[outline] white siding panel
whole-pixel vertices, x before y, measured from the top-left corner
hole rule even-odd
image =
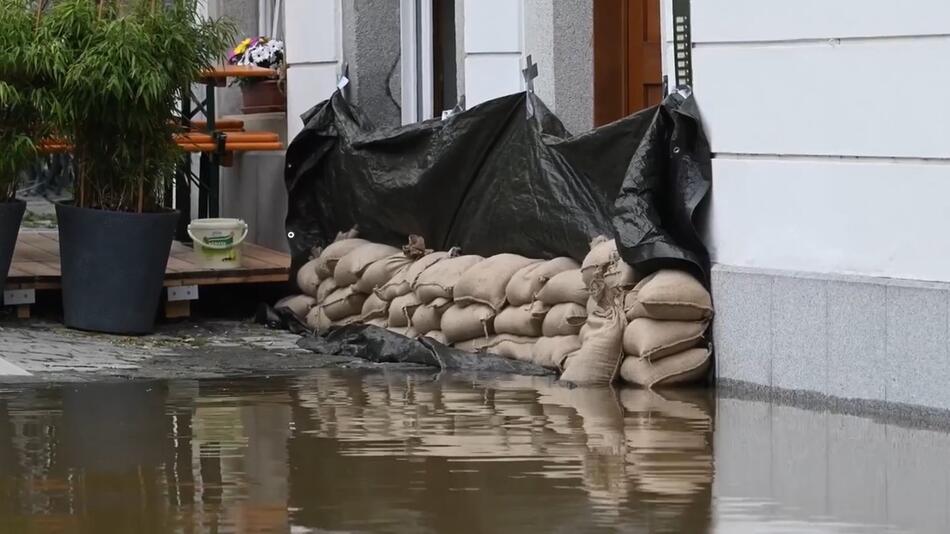
[[[288,102],[287,116],[288,140],[292,140],[303,127],[300,116],[318,103],[329,98],[336,89],[338,80],[337,65],[333,63],[310,65],[289,66],[287,74]]]
[[[837,38],[950,34],[950,1],[941,0],[692,0],[691,7],[693,38],[696,43],[711,42],[760,41]]]
[[[465,61],[465,84],[466,106],[470,108],[478,104],[497,97],[522,91],[523,87],[521,72],[521,54],[507,54],[505,55],[478,55],[468,56]]]
[[[950,69],[939,67],[950,54],[950,38],[846,42],[838,44],[777,45],[771,46],[732,45],[698,46],[693,50],[694,82],[706,129],[716,152],[746,153],[950,158],[950,100],[941,96],[943,89],[950,86]]]
[[[520,52],[522,45],[522,2],[518,0],[466,0],[464,7],[465,53],[479,53]]]
[[[717,157],[713,162],[714,185],[708,230],[710,248],[714,262],[738,266],[831,273],[841,273],[950,282],[950,165],[821,160],[726,159]]]
[[[287,45],[287,60],[289,64],[335,61],[339,58],[338,42],[339,14],[337,8],[337,0],[286,0],[285,17],[285,37]]]

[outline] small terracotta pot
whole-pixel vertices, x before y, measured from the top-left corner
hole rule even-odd
[[[286,111],[286,96],[281,90],[279,86],[278,80],[263,80],[247,84],[241,86],[242,90],[243,101],[242,112],[248,114],[276,112]]]

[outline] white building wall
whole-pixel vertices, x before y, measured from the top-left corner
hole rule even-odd
[[[950,3],[943,0],[892,1],[885,0],[692,0],[694,86],[707,133],[715,153],[709,240],[714,262],[733,266],[852,274],[950,282],[950,242],[944,229],[950,227],[950,101],[941,95],[950,84],[950,71],[944,66],[950,54]]]
[[[463,44],[464,48],[464,92],[466,99],[466,107],[472,107],[490,99],[524,90],[521,74],[522,52],[524,44],[523,22],[524,6],[522,0],[464,0]]]
[[[340,72],[340,64],[342,56],[341,21],[341,0],[285,0],[284,13],[285,35],[287,54],[288,140],[292,140],[303,127],[300,116],[316,104],[330,97],[336,89]]]

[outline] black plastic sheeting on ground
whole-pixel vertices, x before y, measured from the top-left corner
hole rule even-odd
[[[474,354],[446,346],[430,338],[424,337],[414,340],[376,326],[355,324],[332,329],[328,333],[302,337],[298,343],[299,347],[324,355],[356,357],[376,363],[412,364],[429,366],[443,370],[454,370],[540,376],[554,376],[554,371],[532,364],[485,353]]]
[[[696,211],[711,188],[710,152],[693,98],[672,94],[663,104],[578,136],[571,136],[534,93],[519,93],[495,99],[450,117],[391,129],[377,129],[338,92],[303,116],[307,125],[287,149],[286,185],[290,196],[287,223],[296,268],[306,260],[312,247],[330,243],[338,233],[358,225],[360,237],[393,245],[404,245],[409,234],[423,235],[429,248],[444,250],[459,245],[464,253],[486,256],[507,252],[538,258],[566,256],[582,260],[592,237],[603,234],[615,237],[623,259],[644,274],[663,268],[684,268],[708,283],[708,255],[693,221]]]

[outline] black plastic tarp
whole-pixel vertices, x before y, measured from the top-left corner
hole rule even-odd
[[[643,273],[669,267],[686,269],[708,281],[708,255],[694,224],[694,214],[710,189],[710,152],[693,98],[672,94],[663,104],[573,137],[534,93],[522,93],[501,97],[449,117],[396,128],[376,128],[338,92],[303,116],[306,126],[288,148],[286,178],[290,204],[286,225],[296,266],[305,261],[313,247],[328,244],[339,232],[358,226],[360,237],[394,245],[404,245],[409,234],[423,235],[429,248],[444,250],[459,245],[466,254],[490,255],[507,252],[538,258],[569,256],[579,260],[587,254],[589,241],[597,235],[615,236],[622,258]]]

